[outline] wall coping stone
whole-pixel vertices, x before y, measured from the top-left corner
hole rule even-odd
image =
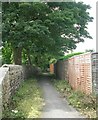
[[[1,68],[0,66],[0,84],[2,84],[2,82],[5,76],[9,69],[9,67],[6,67],[2,66]]]

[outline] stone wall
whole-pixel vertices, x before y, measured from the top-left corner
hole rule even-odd
[[[8,67],[8,71],[7,71],[5,76],[2,82],[2,88],[3,92],[2,90],[3,96],[2,97],[4,105],[6,106],[7,103],[9,103],[11,97],[15,92],[17,90],[21,83],[24,79],[24,70],[22,66],[16,65],[9,65],[7,66],[2,66],[4,67]]]
[[[2,117],[2,82],[4,78],[5,77],[8,70],[8,68],[0,68],[0,120]]]
[[[34,67],[28,66],[12,65],[3,65],[0,69],[0,74],[1,72],[0,77],[0,84],[2,88],[2,96],[3,106],[6,107],[6,105],[10,104],[10,101],[11,97],[16,91],[24,80],[29,78],[30,77],[34,74],[37,74],[38,73],[38,69]]]
[[[97,95],[98,93],[98,53],[93,53],[91,57],[92,57],[92,77],[93,83],[93,87],[94,93],[95,91]]]
[[[54,66],[55,69],[54,70],[55,73],[57,78],[60,79],[64,80],[68,80],[68,60],[61,60],[57,62]]]

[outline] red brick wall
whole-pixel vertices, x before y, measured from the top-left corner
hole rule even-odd
[[[58,76],[58,79],[68,80],[70,84],[74,90],[79,90],[87,94],[93,93],[92,92],[92,65],[91,61],[92,61],[91,57],[91,53],[84,53],[86,54],[77,55],[67,60],[69,61],[63,60],[58,61],[55,65],[56,65],[56,71],[55,69],[56,73],[55,71],[57,78]]]
[[[52,73],[53,75],[54,71],[54,64],[50,64],[50,73]]]
[[[68,60],[68,72],[69,82],[71,85],[73,89],[82,91],[83,92],[88,94],[92,93],[92,78],[91,63],[91,53],[85,53],[87,54],[83,54],[76,56],[73,57]]]

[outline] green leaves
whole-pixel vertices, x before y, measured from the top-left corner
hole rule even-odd
[[[83,42],[85,37],[86,38],[91,38],[91,37],[87,31],[86,27],[87,23],[92,21],[92,17],[90,17],[88,12],[86,11],[91,8],[90,7],[89,5],[86,5],[81,2],[77,3],[73,1],[70,5],[70,2],[64,2],[56,3],[58,2],[46,3],[40,3],[32,2],[34,3],[28,2],[21,2],[17,3],[3,3],[3,42],[8,41],[6,42],[11,43],[11,46],[15,48],[16,47],[20,47],[25,49],[29,49],[29,54],[35,56],[34,54],[38,55],[38,59],[40,59],[39,56],[44,56],[45,58],[43,59],[52,58],[50,57],[55,58],[63,54],[69,50],[72,50],[76,48],[76,43]]]
[[[12,63],[12,51],[11,44],[8,44],[6,41],[6,43],[2,49],[2,60],[3,64],[7,64],[5,63],[9,64]]]

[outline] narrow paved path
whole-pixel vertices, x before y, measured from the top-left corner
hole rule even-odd
[[[45,101],[45,105],[43,109],[43,111],[41,117],[42,118],[83,118],[83,116],[81,116],[79,112],[78,112],[73,108],[69,105],[68,106],[68,101],[67,103],[66,99],[62,98],[55,88],[52,86],[50,79],[46,76],[45,78],[45,76],[43,77],[38,80],[40,82],[38,82],[43,91],[43,96]]]

